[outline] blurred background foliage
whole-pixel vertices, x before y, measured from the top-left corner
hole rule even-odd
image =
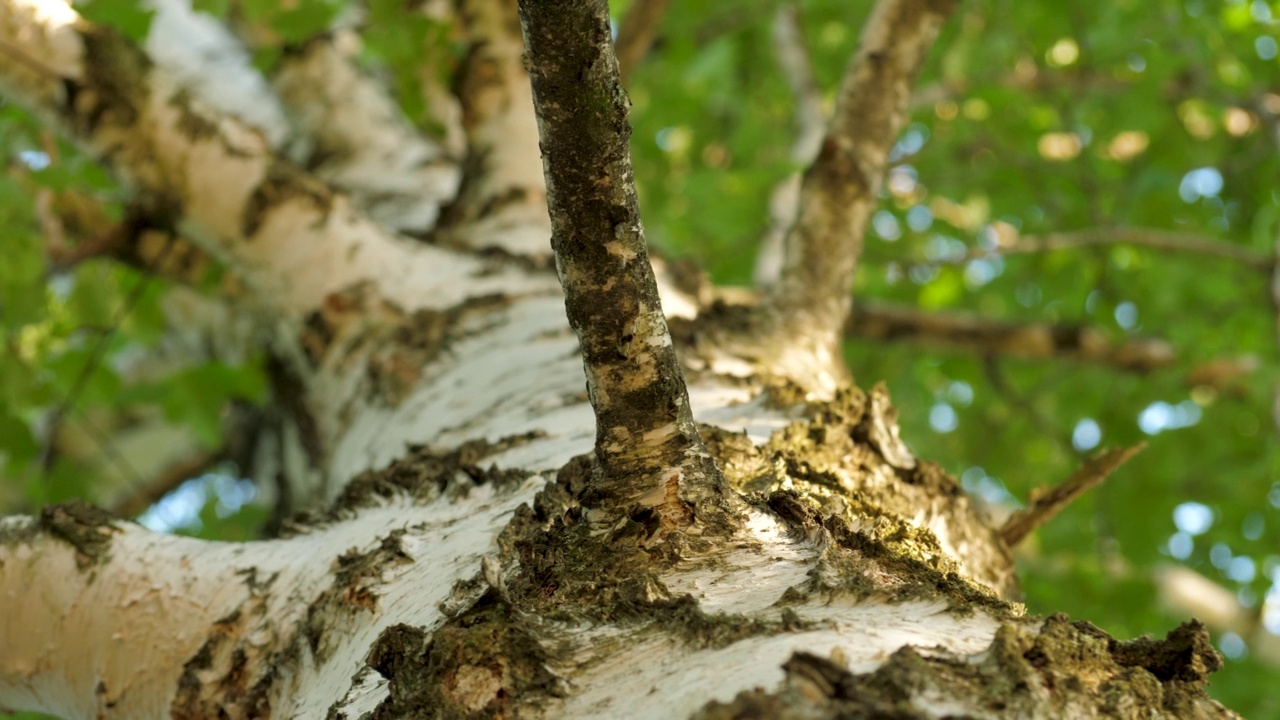
[[[1214,694],[1247,717],[1280,717],[1276,657],[1259,658],[1255,640],[1280,632],[1280,446],[1275,416],[1277,308],[1270,294],[1271,270],[1204,254],[1113,243],[1020,254],[1004,252],[1016,238],[1091,229],[1139,228],[1183,233],[1250,250],[1265,262],[1276,256],[1280,214],[1280,61],[1277,56],[1280,2],[1175,0],[1088,5],[969,0],[943,32],[913,96],[911,119],[893,153],[879,209],[867,234],[854,302],[891,301],[933,313],[965,311],[988,319],[1097,329],[1115,343],[1154,336],[1169,341],[1176,361],[1144,374],[1071,359],[1028,360],[990,351],[939,351],[913,343],[849,338],[846,357],[861,385],[886,380],[901,411],[903,435],[918,454],[942,463],[997,512],[1021,504],[1035,488],[1061,481],[1095,448],[1147,441],[1148,448],[1112,478],[1035,534],[1018,553],[1029,609],[1087,618],[1120,637],[1164,632],[1183,617],[1165,603],[1153,575],[1170,564],[1189,567],[1219,586],[1251,624],[1215,635],[1230,665],[1212,681]],[[656,246],[699,260],[720,284],[749,284],[772,189],[795,166],[790,158],[794,101],[770,44],[775,2],[672,3],[658,47],[634,75],[633,150],[648,232]],[[803,38],[828,110],[869,3],[800,2]]]
[[[1280,463],[1276,302],[1271,289],[1280,223],[1280,2],[1258,0],[1121,0],[1096,4],[967,0],[944,31],[919,82],[865,245],[854,302],[886,301],[927,313],[967,312],[992,320],[1093,329],[1114,344],[1152,336],[1169,342],[1171,362],[1145,373],[1069,358],[1030,359],[1008,356],[991,347],[939,350],[917,343],[849,338],[846,358],[862,386],[886,380],[900,409],[904,437],[920,456],[941,462],[996,515],[1015,509],[1038,487],[1055,484],[1099,447],[1148,442],[1145,452],[1019,547],[1019,563],[1031,613],[1064,611],[1121,637],[1164,633],[1185,617],[1156,578],[1172,567],[1190,568],[1209,582],[1199,595],[1236,614],[1214,633],[1229,666],[1213,679],[1212,693],[1248,718],[1280,717],[1275,681],[1280,665]],[[181,333],[181,287],[143,272],[166,251],[125,262],[73,259],[127,217],[127,194],[108,174],[13,105],[0,100],[0,246],[0,422],[0,507],[14,513],[75,496],[132,512],[153,528],[221,539],[253,538],[269,512],[262,491],[241,478],[224,431],[233,419],[269,404],[267,373],[259,353],[227,353]],[[780,0],[671,2],[650,53],[631,76],[634,164],[650,241],[665,254],[697,260],[719,285],[750,285],[772,191],[801,165],[792,157],[795,100],[778,63],[772,33]],[[197,0],[199,10],[233,21],[267,71],[286,48],[325,31],[337,18],[357,17],[369,69],[385,78],[408,114],[431,133],[416,75],[427,56],[447,75],[460,53],[453,31],[407,0],[299,0]],[[827,111],[871,2],[806,0],[796,3],[803,45]],[[1127,229],[1178,232],[1240,251],[1246,262],[1200,251],[1164,251],[1139,243],[1103,242],[1036,252],[1012,252],[1025,239],[1075,231]],[[151,12],[137,0],[92,0],[88,15],[135,37],[146,36]],[[215,267],[187,276],[186,288],[221,289]],[[147,494],[160,476],[173,472],[157,504]]]

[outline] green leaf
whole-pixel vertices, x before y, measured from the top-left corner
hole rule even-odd
[[[230,8],[230,0],[193,0],[192,7],[195,11],[204,13],[212,16],[216,18],[223,18],[227,16]]]
[[[135,42],[139,42],[145,39],[149,31],[155,12],[147,8],[141,0],[92,0],[77,6],[77,10],[88,20],[113,27]]]
[[[0,411],[0,454],[5,462],[6,472],[13,475],[17,474],[39,454],[39,445],[27,422],[7,412]]]

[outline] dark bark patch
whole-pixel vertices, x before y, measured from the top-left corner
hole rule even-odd
[[[275,577],[260,583],[254,570],[244,573],[243,581],[249,594],[241,606],[214,622],[206,639],[199,649],[184,665],[170,709],[171,717],[181,720],[194,720],[208,718],[270,717],[270,694],[277,668],[285,656],[279,653],[269,653],[251,639],[265,627],[265,594]]]
[[[407,312],[395,304],[379,298],[372,284],[362,282],[331,293],[304,320],[298,342],[312,368],[327,364],[342,366],[368,355],[365,365],[370,395],[393,407],[418,385],[425,368],[447,351],[450,345],[475,331],[475,320],[496,313],[510,304],[510,298],[499,293],[472,297],[444,311],[425,309]]]
[[[477,485],[492,484],[500,488],[514,487],[525,481],[532,473],[515,469],[484,468],[479,465],[485,458],[545,436],[539,431],[502,438],[495,442],[479,439],[466,442],[453,449],[444,451],[422,446],[410,446],[406,456],[393,462],[382,470],[364,472],[348,483],[337,500],[324,511],[298,514],[282,523],[281,536],[286,537],[303,533],[312,528],[351,517],[360,508],[377,506],[390,497],[411,497],[420,502],[429,502],[444,494],[464,494]]]
[[[852,387],[839,391],[831,401],[806,404],[805,417],[776,432],[763,446],[756,447],[741,435],[703,429],[709,448],[732,488],[753,495],[758,506],[770,508],[802,536],[811,537],[828,517],[840,518],[843,524],[946,577],[960,573],[989,587],[1006,600],[1019,597],[1011,559],[997,532],[969,502],[956,480],[933,464],[916,461],[897,437],[896,415],[883,388],[876,387],[870,395]],[[956,545],[968,548],[963,558],[949,556],[928,528],[939,526]],[[800,502],[814,513],[811,519],[792,506]],[[926,585],[952,586],[952,582],[929,578]]]
[[[422,629],[404,624],[398,624],[385,629],[371,646],[366,662],[369,666],[387,680],[394,680],[398,677],[421,670],[423,657],[428,643],[428,636]]]
[[[1071,623],[1065,616],[1054,615],[1036,631],[1033,619],[1002,627],[988,651],[969,657],[903,647],[872,673],[853,675],[836,659],[798,652],[783,666],[787,676],[781,688],[771,691],[760,689],[744,692],[728,703],[711,702],[693,717],[703,720],[756,717],[785,718],[934,718],[933,707],[966,708],[962,717],[1118,718],[1136,720],[1157,717],[1198,718],[1237,718],[1205,694],[1208,675],[1222,664],[1199,623],[1188,623],[1172,631],[1163,642],[1145,638],[1121,643],[1087,622]]]
[[[331,615],[334,610],[346,609],[373,612],[377,610],[377,587],[380,583],[383,572],[389,565],[409,563],[413,560],[402,548],[401,541],[405,532],[402,528],[392,531],[380,541],[379,546],[366,553],[352,549],[337,558],[333,585],[323,593],[309,608],[309,620]],[[317,622],[307,624],[313,652],[318,654],[324,627]]]
[[[73,500],[48,506],[41,510],[40,527],[76,548],[76,566],[82,570],[98,565],[108,559],[112,533],[118,532],[114,525],[115,517],[108,512],[80,500]]]
[[[334,198],[332,191],[322,183],[308,175],[300,169],[284,161],[275,160],[270,163],[265,176],[260,182],[245,205],[241,222],[242,237],[248,240],[258,232],[268,215],[281,205],[296,198],[312,204],[320,221],[326,218],[332,209]]]
[[[685,555],[706,553],[706,539],[673,532],[660,543],[651,543],[659,525],[652,512],[639,512],[618,520],[602,533],[587,519],[590,512],[579,501],[595,471],[592,455],[572,459],[557,475],[557,480],[540,490],[531,506],[521,506],[498,540],[506,566],[518,568],[505,582],[511,604],[523,612],[568,622],[589,622],[636,627],[649,626],[696,647],[724,647],[744,638],[793,630],[796,623],[707,614],[691,596],[673,594],[659,579],[657,571],[681,560]]]
[[[418,386],[423,370],[452,344],[466,336],[465,323],[471,318],[505,308],[511,303],[507,296],[495,294],[470,298],[446,311],[418,310],[393,323],[388,336],[372,343],[376,349],[368,363],[368,375],[374,394],[389,405],[395,406],[412,390]]]
[[[371,715],[372,720],[431,718],[513,718],[567,692],[564,682],[547,667],[552,655],[522,617],[492,593],[462,615],[453,618],[429,637],[422,630],[403,625],[387,628],[375,643],[366,662],[389,681],[389,695]]]
[[[68,120],[77,133],[90,138],[105,126],[121,129],[134,127],[143,113],[152,64],[146,55],[125,39],[119,32],[102,25],[90,25],[80,29],[84,44],[84,81],[80,84],[68,82],[69,95]]]
[[[185,89],[181,89],[168,100],[179,112],[178,127],[191,141],[198,141],[218,137],[220,133],[217,123],[206,117],[191,106],[194,98],[191,92]]]
[[[1209,636],[1202,624],[1197,619],[1184,623],[1170,632],[1162,642],[1146,637],[1123,642],[1113,642],[1111,648],[1118,664],[1140,667],[1150,672],[1163,682],[1172,680],[1190,683],[1203,687],[1208,676],[1223,667],[1223,658],[1212,646]]]

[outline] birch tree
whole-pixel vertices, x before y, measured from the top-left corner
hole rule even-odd
[[[1235,717],[1204,692],[1222,660],[1194,620],[1159,638],[1116,639],[1084,620],[1025,613],[1010,552],[1031,531],[1137,451],[1130,447],[1101,452],[1062,485],[1002,524],[990,520],[946,472],[906,447],[886,388],[854,386],[842,358],[863,236],[922,67],[956,0],[878,0],[865,24],[830,113],[776,217],[775,261],[756,289],[725,292],[649,253],[629,155],[628,106],[604,1],[482,0],[424,4],[418,11],[453,28],[467,48],[445,84],[434,67],[415,80],[439,129],[429,136],[410,123],[384,83],[357,63],[359,40],[342,19],[262,72],[250,55],[269,43],[243,25],[214,23],[177,0],[157,3],[149,31],[132,38],[57,0],[0,0],[0,89],[103,164],[128,191],[130,209],[106,253],[180,281],[180,257],[216,264],[225,275],[192,328],[220,342],[264,345],[274,360],[277,423],[263,429],[252,468],[292,512],[271,539],[226,544],[160,534],[74,500],[0,520],[0,706],[72,718],[735,717]],[[639,14],[623,37],[630,64],[654,36]]]

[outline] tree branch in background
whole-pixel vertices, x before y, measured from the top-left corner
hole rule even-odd
[[[441,128],[442,141],[430,140],[417,131],[383,83],[359,65],[360,40],[351,29],[337,27],[298,46],[280,46],[281,38],[240,12],[231,12],[230,28],[193,9],[189,0],[156,0],[149,5],[156,11],[143,47],[150,58],[173,74],[178,84],[221,113],[235,117],[261,132],[274,149],[349,196],[375,219],[398,231],[425,232],[434,226],[441,205],[455,196],[462,143],[455,102],[442,90],[433,94],[429,108],[433,125]],[[284,52],[267,77],[251,64],[252,55],[263,51]]]
[[[1143,374],[1174,367],[1180,360],[1169,341],[1156,337],[1143,337],[1112,341],[1103,330],[1092,327],[1061,323],[1021,323],[992,319],[966,312],[928,312],[909,306],[864,300],[855,307],[846,326],[847,336],[879,341],[907,341],[927,347],[986,356],[998,355],[1030,359],[1063,359],[1109,366],[1119,370]],[[1257,371],[1262,363],[1253,355],[1215,358],[1190,366],[1185,381],[1190,386],[1206,386],[1221,391],[1239,391],[1241,379]]]
[[[1274,231],[1274,253],[1269,259],[1271,263],[1269,268],[1270,281],[1269,286],[1274,324],[1273,330],[1277,346],[1280,347],[1280,225]],[[1275,95],[1266,95],[1255,98],[1254,106],[1271,132],[1276,151],[1280,154],[1280,102],[1274,101]],[[1274,389],[1273,406],[1273,427],[1280,433],[1280,384]]]
[[[910,306],[866,301],[854,307],[846,326],[847,335],[879,340],[906,340],[933,347],[987,355],[993,354],[1042,359],[1058,357],[1097,363],[1125,370],[1145,373],[1172,365],[1176,358],[1174,349],[1167,341],[1156,338],[1136,338],[1114,343],[1103,331],[1091,327],[1066,324],[1023,323],[995,320],[971,313],[922,311]]]
[[[669,4],[669,0],[634,0],[621,22],[615,43],[615,53],[619,62],[620,80],[624,86],[629,83],[630,75],[647,54],[656,38],[658,28]]]
[[[1028,507],[1014,512],[1001,528],[1000,533],[1005,543],[1011,547],[1018,545],[1029,534],[1049,521],[1068,505],[1084,493],[1098,485],[1117,469],[1147,446],[1145,442],[1126,448],[1110,448],[1095,455],[1084,462],[1081,467],[1060,484],[1048,490],[1032,493]]]
[[[778,7],[772,26],[773,47],[781,71],[791,92],[794,108],[795,133],[790,153],[791,160],[799,167],[808,166],[817,153],[825,131],[825,115],[822,108],[821,92],[816,83],[800,21],[798,3],[788,2]],[[781,275],[784,256],[784,239],[796,219],[802,176],[798,171],[790,174],[773,189],[769,202],[770,225],[762,242],[754,273],[755,284],[759,287],[769,287],[776,283]]]
[[[316,38],[283,59],[270,81],[287,109],[294,134],[289,152],[292,158],[341,191],[346,192],[376,220],[397,231],[421,233],[434,229],[442,206],[454,198],[458,190],[461,158],[447,146],[449,123],[457,127],[457,106],[448,96],[434,97],[431,106],[445,126],[443,143],[429,140],[415,128],[381,82],[364,71],[354,57],[359,46],[353,41],[342,43],[333,37]]]
[[[1045,437],[1057,442],[1068,456],[1075,451],[1069,439],[1053,421],[1037,409],[1032,402],[1007,379],[996,356],[988,355],[983,358],[983,369],[985,377],[993,389],[1006,404],[1025,415],[1034,429]]]
[[[161,473],[135,488],[132,494],[122,499],[110,507],[110,511],[118,517],[131,518],[143,513],[152,505],[186,481],[200,475],[224,459],[224,452],[201,451],[191,456],[167,466]]]
[[[877,197],[889,152],[905,122],[912,85],[945,19],[954,11],[958,0],[878,0],[866,23],[837,98],[835,112],[815,162],[807,170],[802,185],[796,222],[785,240],[786,253],[780,282],[773,288],[769,303],[789,336],[811,344],[806,350],[837,368],[839,338],[852,303],[851,289],[867,221],[878,201]]]
[[[1278,347],[1280,347],[1280,228],[1278,228],[1275,242],[1276,247],[1274,260],[1275,264],[1272,272],[1270,286],[1272,309],[1275,320],[1274,331]],[[1280,432],[1280,384],[1276,387],[1273,403],[1273,424],[1277,431]]]
[[[596,473],[584,503],[632,513],[637,507],[656,513],[664,530],[690,525],[703,500],[719,495],[725,484],[695,428],[684,381],[659,299],[642,228],[629,153],[628,101],[619,81],[606,0],[521,0],[519,4],[541,137],[556,265],[564,291],[567,316],[581,343],[589,397],[596,416]]]
[[[1000,243],[993,249],[976,250],[957,260],[955,265],[996,254],[1007,255],[1037,253],[1091,246],[1128,245],[1144,247],[1165,252],[1198,254],[1236,262],[1259,271],[1270,272],[1277,262],[1269,255],[1211,236],[1142,228],[1094,228],[1043,235],[1015,237]]]

